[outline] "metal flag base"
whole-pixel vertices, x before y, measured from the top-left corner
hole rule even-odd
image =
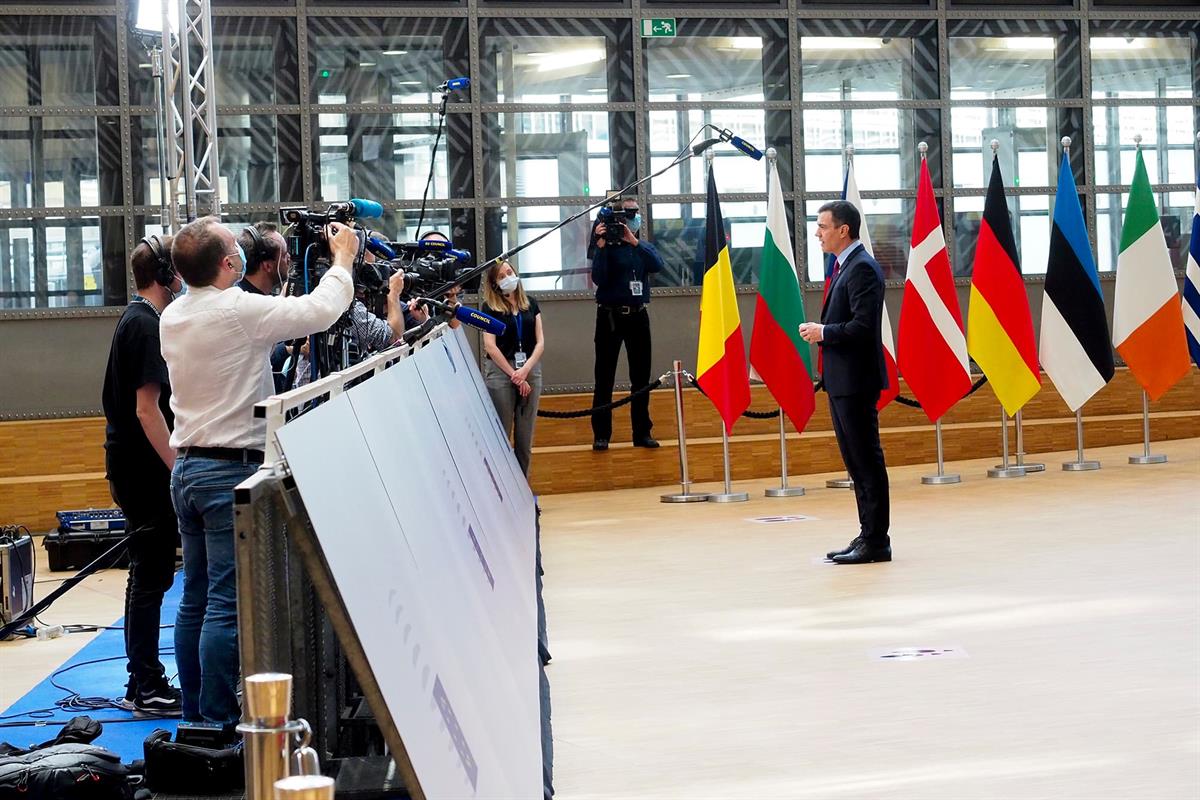
[[[665,494],[660,496],[661,503],[686,503],[703,502],[708,500],[711,495],[704,493],[692,493]]]
[[[733,492],[731,485],[731,480],[728,433],[722,424],[722,435],[724,470],[724,493],[711,493],[707,499],[711,502],[722,503],[741,502],[749,500],[749,492]]]
[[[1006,467],[1002,466],[998,466],[987,470],[987,477],[992,478],[1004,478],[1023,477],[1026,473],[1025,467],[1019,466],[1012,466]]]
[[[804,487],[791,487],[788,483],[788,467],[785,414],[781,408],[779,412],[781,475],[781,486],[766,489],[763,494],[767,497],[787,497],[802,496],[806,493]]]
[[[1045,472],[1046,467],[1045,463],[1031,462],[1024,463],[1020,463],[1017,465],[1027,473]]]
[[[920,479],[923,485],[941,485],[956,484],[961,482],[961,476],[957,474],[946,474],[944,471],[944,459],[942,435],[940,419],[935,422],[935,429],[937,445],[937,456],[938,472],[936,475],[924,476]]]
[[[848,477],[844,478],[826,480],[826,488],[853,489],[853,481]]]
[[[1102,467],[1099,461],[1088,460],[1082,461],[1066,462],[1062,464],[1062,469],[1065,471],[1079,472],[1097,470]]]
[[[1150,423],[1148,394],[1143,390],[1143,417],[1144,451],[1142,455],[1129,457],[1127,463],[1137,465],[1166,463],[1168,459],[1166,455],[1160,454],[1150,454]]]

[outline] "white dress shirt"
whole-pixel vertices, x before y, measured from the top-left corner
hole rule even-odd
[[[170,404],[175,416],[175,426],[169,441],[172,447],[217,447],[263,449],[265,442],[265,421],[253,418],[253,406],[274,393],[269,356],[275,344],[329,328],[346,310],[354,296],[352,278],[345,269],[330,269],[311,293],[300,297],[276,297],[247,293],[236,286],[223,290],[212,286],[189,288],[186,294],[172,302],[162,313],[160,333],[162,354],[168,367],[172,391]]]

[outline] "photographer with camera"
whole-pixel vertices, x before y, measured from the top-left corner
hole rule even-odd
[[[175,427],[169,443],[178,451],[170,484],[184,549],[184,586],[175,626],[175,650],[185,720],[210,722],[230,726],[239,720],[237,622],[233,521],[233,488],[255,471],[264,460],[265,421],[254,419],[253,406],[273,393],[268,355],[276,343],[327,329],[347,310],[353,297],[352,266],[360,244],[354,230],[335,222],[324,228],[332,263],[317,285],[303,297],[263,296],[233,289],[244,276],[247,258],[233,235],[213,216],[190,222],[173,239],[172,260],[190,290],[162,312],[161,345],[170,376]]]
[[[484,380],[506,433],[511,431],[516,457],[527,478],[529,473],[534,428],[542,384],[540,361],[544,350],[542,319],[537,301],[527,296],[513,267],[507,262],[500,261],[489,268],[481,281],[482,310],[506,324],[504,333],[499,336],[484,332],[483,343],[486,356],[483,365]]]
[[[597,317],[595,332],[595,359],[593,407],[611,403],[617,363],[622,343],[626,349],[631,387],[635,392],[649,383],[651,347],[650,324],[647,307],[650,300],[649,275],[662,269],[663,263],[653,246],[638,238],[642,220],[636,197],[624,197],[617,208],[602,207],[593,231],[591,276],[596,286]],[[652,423],[649,413],[649,396],[641,395],[630,403],[634,447],[658,448],[659,444],[651,435]],[[610,409],[592,414],[593,450],[606,451],[612,436],[612,417]]]

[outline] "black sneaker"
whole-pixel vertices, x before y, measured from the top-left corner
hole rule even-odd
[[[181,692],[178,688],[171,686],[165,677],[160,677],[146,686],[139,686],[133,704],[135,711],[166,715],[177,715],[181,713],[182,707]]]
[[[131,711],[135,711],[135,701],[137,692],[136,685],[132,675],[127,683],[125,696],[116,700],[115,704],[124,710]]]

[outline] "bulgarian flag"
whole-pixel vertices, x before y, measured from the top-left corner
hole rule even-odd
[[[713,403],[724,422],[726,433],[731,433],[734,424],[750,403],[749,378],[734,282],[714,175],[711,167],[708,174],[705,255],[705,269],[702,287],[697,364],[697,383]]]
[[[1151,400],[1157,400],[1189,371],[1189,362],[1182,308],[1170,257],[1140,148],[1136,155],[1135,172],[1125,213],[1117,266],[1113,324],[1113,344]]]
[[[765,384],[798,432],[803,431],[814,410],[814,391],[811,376],[812,365],[809,345],[799,336],[798,326],[806,320],[777,169],[773,163],[770,169],[766,227],[749,358],[753,370]]]
[[[972,277],[967,339],[968,351],[986,376],[1002,406],[1009,416],[1015,415],[1040,389],[1040,374],[1031,313],[1019,265],[1016,245],[1004,192],[998,157],[994,155],[982,222],[979,232]]]
[[[881,410],[899,395],[899,378],[895,355],[896,350],[888,310],[885,302],[882,309],[881,334],[889,386],[881,390],[876,409]],[[868,229],[864,208],[856,182],[852,158],[847,165],[843,190],[843,198],[852,204],[860,214],[860,241],[866,252],[874,256],[873,249]]]
[[[922,157],[914,222],[898,331],[898,366],[929,419],[934,422],[968,393],[971,387],[965,337],[944,236],[926,160]]]

